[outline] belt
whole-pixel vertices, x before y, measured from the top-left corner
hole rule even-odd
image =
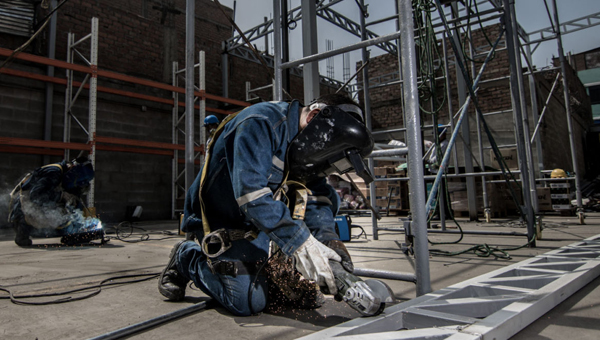
[[[223,228],[212,232],[204,236],[200,244],[205,255],[209,258],[213,258],[219,256],[232,247],[232,243],[231,242],[243,239],[250,241],[255,240],[258,236],[258,232],[254,229],[250,230],[234,229],[227,229]],[[212,254],[209,249],[208,244],[220,244],[220,249]]]
[[[257,275],[259,274],[262,263],[247,262],[239,261],[233,261],[219,260],[213,261],[207,257],[207,263],[212,273],[215,274],[228,275],[234,277],[238,275]]]

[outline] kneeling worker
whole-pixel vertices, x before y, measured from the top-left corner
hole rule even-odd
[[[15,243],[20,246],[28,246],[32,244],[30,237],[62,237],[61,243],[75,244],[103,237],[100,222],[97,218],[85,218],[82,211],[84,207],[82,201],[82,197],[89,189],[90,183],[94,177],[94,170],[92,164],[83,156],[71,162],[64,161],[43,166],[24,176],[11,193],[8,221],[13,224],[16,234]]]
[[[267,102],[256,104],[226,118],[215,132],[212,143],[208,145],[205,165],[187,193],[184,209],[183,231],[195,233],[200,244],[192,241],[180,241],[172,249],[169,262],[159,278],[159,292],[169,300],[178,301],[184,298],[187,283],[192,280],[197,287],[235,315],[250,315],[260,312],[266,307],[272,282],[289,299],[303,298],[283,280],[274,280],[266,263],[271,254],[278,255],[293,268],[292,256],[298,270],[314,287],[322,299],[313,301],[312,309],[323,303],[319,285],[326,292],[334,294],[338,291],[335,270],[341,268],[350,274],[353,270],[351,258],[336,232],[334,218],[337,213],[340,200],[336,192],[326,181],[326,176],[335,171],[342,173],[354,170],[362,177],[372,179],[362,159],[372,152],[373,138],[365,125],[362,111],[353,100],[344,95],[324,95],[305,108],[298,102]],[[270,242],[278,251],[270,253]]]

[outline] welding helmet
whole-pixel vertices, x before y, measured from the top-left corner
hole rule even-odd
[[[374,180],[362,159],[372,152],[374,144],[373,137],[362,121],[362,112],[358,106],[350,104],[344,104],[332,106],[327,106],[318,103],[320,110],[301,131],[297,134],[288,147],[287,158],[290,179],[306,183],[335,172],[342,174],[352,171],[356,172],[368,184]],[[313,110],[313,104],[309,108]]]
[[[558,169],[554,169],[551,173],[551,178],[565,178],[567,177],[566,172],[562,169],[556,168]]]
[[[219,121],[217,117],[213,115],[208,115],[204,120],[204,125],[205,127],[209,125],[215,124],[218,125],[219,123]]]
[[[88,186],[94,177],[94,171],[93,166],[90,161],[82,159],[78,159],[73,161],[70,169],[64,174],[62,183],[63,187],[66,191],[73,190],[77,188],[84,188]]]

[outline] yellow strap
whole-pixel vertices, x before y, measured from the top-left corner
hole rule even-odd
[[[212,137],[208,143],[205,147],[205,158],[200,180],[199,193],[199,200],[201,211],[202,221],[203,225],[204,235],[208,235],[211,231],[205,213],[205,209],[202,197],[202,189],[205,182],[206,178],[207,171],[210,158],[211,152],[216,141],[222,132],[226,124],[234,118],[240,111],[226,117],[212,133]]]

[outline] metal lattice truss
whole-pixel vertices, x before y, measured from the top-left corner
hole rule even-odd
[[[358,37],[361,37],[360,25],[352,20],[342,15],[330,8],[343,0],[335,0],[325,4],[321,4],[316,11],[318,16],[331,23]],[[262,24],[248,30],[244,34],[250,42],[265,36],[273,32],[273,20],[271,19]],[[230,52],[244,45],[242,37],[238,35],[231,38],[226,41],[225,51]],[[288,22],[294,22],[300,20],[302,15],[300,6],[293,9],[288,12]],[[375,45],[389,53],[397,54],[397,49],[395,43],[385,42]],[[367,37],[370,39],[378,37],[373,31],[366,30]]]
[[[560,26],[560,30],[561,34],[573,33],[581,30],[600,25],[600,12],[595,13],[569,21],[565,22],[561,22]],[[552,39],[556,38],[556,27],[553,25],[549,27],[528,33],[529,37],[530,43],[536,46],[532,49],[535,51],[541,42]]]
[[[507,339],[540,317],[600,275],[600,234],[592,237],[466,281],[388,308],[380,316],[369,318],[358,318],[339,325],[310,335],[301,339],[415,339],[474,339]]]
[[[238,57],[242,59],[257,63],[260,63],[258,57],[254,54],[252,50],[244,46],[240,46],[230,52],[230,56],[231,55]],[[320,82],[321,84],[337,88],[341,88],[345,83],[328,77],[320,76]],[[273,68],[274,66],[274,60],[273,56],[263,54],[261,56],[266,63],[268,67]],[[290,74],[300,77],[304,76],[302,68],[294,67],[296,68],[290,68]]]

